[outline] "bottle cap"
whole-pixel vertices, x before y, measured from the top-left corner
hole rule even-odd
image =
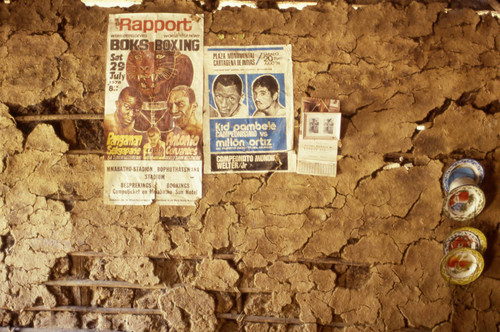
[[[475,228],[469,227],[464,227],[452,231],[445,241],[444,246],[444,255],[455,249],[464,247],[479,251],[482,255],[486,251],[487,245],[487,241],[485,235],[479,230]]]
[[[482,272],[484,267],[484,260],[482,256],[478,251],[466,247],[462,248],[458,248],[451,251],[442,258],[440,266],[440,271],[443,278],[451,284],[464,285],[470,283],[478,278]]]
[[[485,198],[484,193],[480,188],[475,185],[464,185],[452,189],[447,195],[444,201],[443,208],[445,215],[454,220],[463,221],[471,219],[477,216],[483,209],[485,205]]]

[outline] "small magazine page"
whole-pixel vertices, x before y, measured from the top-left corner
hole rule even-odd
[[[302,102],[302,106],[301,123],[299,131],[297,167],[297,173],[303,174],[327,176],[336,176],[337,166],[337,159],[340,136],[341,121],[340,104],[339,100],[303,97]]]
[[[104,132],[106,145],[105,164],[104,203],[115,205],[146,205],[155,202],[161,205],[192,205],[202,194],[202,135],[203,75],[203,17],[194,15],[158,13],[110,14],[107,41],[107,58]]]
[[[293,123],[294,119],[291,45],[273,45],[275,46],[221,47],[205,47],[205,105],[203,118],[204,122],[204,173],[258,172],[275,171],[296,172],[296,155],[293,149]]]

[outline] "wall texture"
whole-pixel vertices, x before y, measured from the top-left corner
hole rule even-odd
[[[83,328],[140,331],[234,331],[240,329],[247,331],[497,331],[500,325],[500,247],[498,237],[500,221],[500,21],[490,15],[480,16],[470,8],[445,12],[445,3],[372,4],[356,10],[343,1],[298,10],[227,8],[205,15],[205,45],[293,44],[295,112],[298,120],[302,96],[340,98],[343,112],[342,154],[336,179],[292,174],[212,175],[203,177],[203,198],[193,207],[115,207],[103,205],[103,156],[96,151],[103,148],[102,118],[104,101],[107,16],[125,10],[88,8],[76,0],[17,0],[0,6],[0,326]],[[487,170],[483,186],[488,204],[478,217],[466,224],[450,220],[440,213],[444,194],[440,185],[442,173],[453,161],[466,157],[477,159]],[[466,225],[480,228],[489,239],[484,275],[468,286],[449,286],[438,273],[444,240],[451,230]],[[125,11],[202,13],[193,2],[156,0]],[[62,115],[56,122],[42,115]]]

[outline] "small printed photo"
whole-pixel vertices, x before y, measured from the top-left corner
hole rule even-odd
[[[326,119],[324,123],[324,131],[329,135],[333,135],[334,131],[334,123],[333,119]]]
[[[303,128],[304,138],[321,139],[339,139],[340,133],[340,127],[341,113],[315,113],[304,113],[304,119]]]
[[[316,118],[313,117],[309,118],[309,131],[314,134],[318,134],[319,132],[319,120]]]

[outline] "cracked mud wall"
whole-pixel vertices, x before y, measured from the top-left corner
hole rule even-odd
[[[283,173],[210,175],[203,176],[203,198],[193,207],[116,207],[103,205],[103,157],[94,151],[103,147],[102,120],[77,120],[26,122],[14,120],[21,115],[74,114],[103,114],[104,100],[107,15],[126,10],[88,8],[78,1],[20,1],[0,5],[0,240],[0,326],[14,326],[168,331],[243,330],[313,331],[318,330],[373,331],[409,329],[427,331],[496,331],[500,325],[499,264],[500,184],[500,26],[497,18],[467,9],[445,11],[445,3],[380,3],[356,9],[342,1],[298,10],[227,8],[205,15],[205,45],[293,44],[295,119],[299,117],[302,96],[339,98],[343,109],[342,154],[336,179]],[[442,173],[455,159],[476,158],[485,168],[486,207],[477,218],[464,224],[449,220],[441,212],[443,193],[440,184]],[[443,241],[451,230],[466,225],[477,227],[487,235],[486,269],[478,280],[465,287],[448,285],[438,273]],[[202,13],[193,2],[152,1],[125,11]],[[57,311],[64,306],[103,309],[91,311]],[[85,281],[80,284],[49,283],[70,280]]]

